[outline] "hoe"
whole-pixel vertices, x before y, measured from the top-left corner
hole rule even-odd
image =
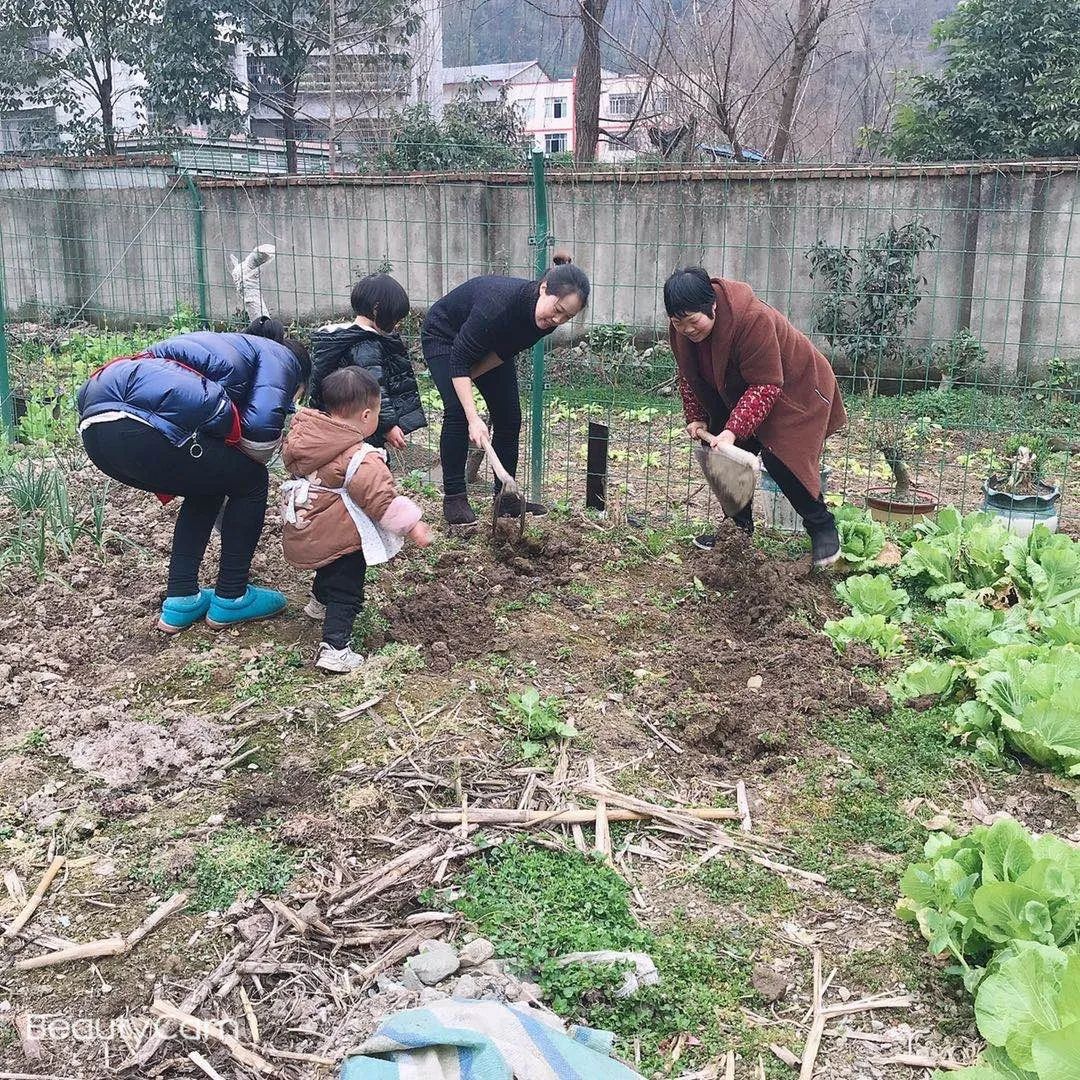
[[[737,447],[727,445],[715,448],[703,443],[694,447],[694,454],[711,489],[718,500],[726,516],[731,517],[743,510],[752,500],[761,466],[760,458]]]
[[[482,448],[496,478],[502,487],[493,500],[492,519],[492,535],[496,536],[501,508],[507,498],[517,497],[519,507],[518,521],[515,540],[520,540],[523,534],[526,508],[525,496],[517,482],[505,469],[489,441],[485,439]]]

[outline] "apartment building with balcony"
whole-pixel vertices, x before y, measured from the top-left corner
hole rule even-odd
[[[443,81],[442,54],[442,17],[440,0],[422,0],[416,32],[392,34],[388,43],[375,46],[363,40],[363,27],[350,36],[350,27],[344,26],[332,61],[329,51],[312,54],[297,88],[295,107],[297,139],[326,144],[332,130],[337,144],[345,153],[361,153],[384,142],[393,116],[406,105],[427,100],[437,112],[441,110]],[[281,59],[249,47],[244,49],[244,82],[249,93],[248,124],[251,135],[261,139],[283,139]]]

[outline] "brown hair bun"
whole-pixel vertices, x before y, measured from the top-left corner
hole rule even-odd
[[[563,250],[559,250],[554,252],[552,260],[554,266],[559,266],[572,264],[573,261],[572,256],[568,251]]]

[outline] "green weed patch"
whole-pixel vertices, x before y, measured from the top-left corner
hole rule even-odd
[[[242,892],[250,896],[280,893],[293,874],[296,862],[290,853],[256,830],[238,827],[221,832],[200,849],[195,856],[193,907],[197,910],[223,910],[230,906]]]
[[[746,1026],[738,1005],[751,1000],[750,961],[760,935],[750,928],[724,928],[722,934],[714,924],[676,918],[660,932],[639,927],[631,911],[627,883],[599,859],[572,852],[559,852],[516,840],[496,848],[474,864],[469,874],[457,883],[461,894],[452,906],[496,945],[497,955],[513,961],[519,970],[538,982],[555,1011],[594,1026],[612,1030],[625,1039],[640,1038],[642,1072],[659,1071],[667,1062],[662,1049],[677,1034],[690,1031],[699,1042],[689,1049],[682,1063],[707,1060],[729,1048],[749,1052],[757,1047],[759,1036]],[[557,959],[567,953],[603,950],[648,952],[658,967],[661,982],[620,1001],[611,993],[622,980],[619,967],[558,966]],[[754,879],[746,888],[765,888]]]

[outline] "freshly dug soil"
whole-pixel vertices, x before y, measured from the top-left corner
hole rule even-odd
[[[253,778],[230,806],[227,812],[228,817],[245,824],[257,824],[271,812],[282,812],[298,808],[311,809],[325,800],[325,791],[316,774],[308,769],[300,768],[290,770],[269,780],[261,776]]]
[[[385,611],[389,640],[419,646],[432,670],[441,671],[491,652],[496,637],[495,610],[499,605],[520,600],[532,592],[567,584],[573,576],[570,567],[579,546],[566,536],[567,526],[553,523],[538,536],[516,537],[516,523],[501,522],[496,537],[481,529],[443,554],[431,569],[425,565],[412,567],[388,583],[384,591],[391,603]]]
[[[700,703],[688,716],[686,739],[737,763],[752,760],[770,752],[795,750],[804,740],[811,719],[824,715],[843,715],[857,708],[867,709],[874,715],[884,715],[890,706],[887,694],[879,687],[868,686],[851,672],[860,661],[850,656],[838,656],[829,641],[817,631],[785,618],[774,623],[771,634],[760,638],[753,646],[731,640],[725,642],[699,637],[685,646],[684,685]]]
[[[882,689],[869,686],[853,675],[855,666],[877,666],[871,654],[856,649],[841,656],[816,627],[797,620],[795,616],[818,618],[834,609],[832,574],[812,572],[808,558],[793,562],[767,557],[734,524],[726,523],[718,529],[716,546],[694,566],[699,580],[718,594],[707,610],[704,629],[693,631],[678,647],[682,663],[677,676],[688,702],[686,738],[736,763],[751,760],[773,751],[795,749],[803,741],[810,718],[823,715],[843,714],[859,707],[884,716],[890,700]]]
[[[624,615],[642,605],[641,616],[608,631],[619,605],[601,622],[606,633],[593,632],[596,656],[575,647],[572,668],[588,685],[599,685],[625,667],[639,668],[633,657],[673,646],[674,660],[664,678],[634,691],[633,700],[657,716],[672,715],[679,737],[726,761],[739,763],[790,754],[804,744],[811,718],[863,708],[878,716],[888,710],[888,696],[854,676],[853,667],[877,665],[869,653],[851,652],[841,657],[816,627],[837,610],[831,573],[812,573],[809,560],[787,561],[766,556],[734,524],[721,525],[714,550],[701,555],[681,554],[682,564],[657,558],[628,573]],[[530,599],[541,593],[557,599],[559,608],[589,620],[583,599],[565,585],[594,582],[601,577],[601,565],[624,550],[593,544],[577,523],[546,521],[518,540],[515,523],[503,524],[496,538],[482,531],[442,555],[434,567],[414,565],[387,587],[389,637],[421,647],[430,670],[443,672],[456,665],[485,655],[502,644],[524,659],[549,654],[548,633]],[[653,610],[650,605],[685,588],[697,576],[710,595],[689,609]],[[509,612],[510,634],[497,628],[499,611]]]
[[[832,585],[829,576],[822,573],[812,580],[809,558],[788,562],[769,557],[753,545],[746,533],[728,521],[717,529],[715,547],[703,556],[697,568],[697,576],[708,587],[721,594],[720,611],[730,627],[747,639],[771,634],[778,622],[788,619],[794,612],[812,605]]]

